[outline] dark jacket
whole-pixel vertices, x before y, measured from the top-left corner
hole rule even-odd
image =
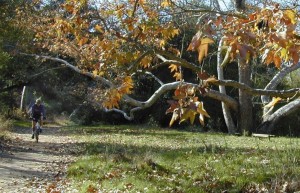
[[[45,117],[45,109],[43,105],[41,103],[39,106],[36,104],[34,104],[31,108],[31,117],[36,118],[40,118],[41,116]]]

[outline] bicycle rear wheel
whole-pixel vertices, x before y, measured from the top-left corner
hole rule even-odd
[[[36,127],[35,130],[35,139],[36,143],[38,143],[39,137],[39,127]]]

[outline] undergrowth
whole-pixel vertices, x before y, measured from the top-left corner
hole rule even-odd
[[[165,129],[142,128],[129,126],[99,126],[97,127],[69,127],[83,146],[84,150],[79,160],[71,165],[68,170],[68,178],[72,180],[74,187],[82,192],[96,191],[103,192],[226,192],[294,192],[300,190],[300,140],[296,138],[286,138],[280,137],[260,140],[256,138],[239,136],[233,136],[221,134],[188,132]]]
[[[13,121],[10,119],[0,115],[0,135],[3,135],[5,131],[8,131],[12,129],[13,127]]]

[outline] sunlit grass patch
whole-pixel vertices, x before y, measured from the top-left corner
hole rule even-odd
[[[31,120],[26,121],[20,120],[15,120],[13,123],[14,126],[18,127],[31,128]]]
[[[300,140],[295,138],[276,138],[260,140],[256,138],[232,136],[221,134],[197,133],[147,127],[143,128],[128,126],[99,126],[95,127],[84,127],[72,128],[77,138],[83,145],[84,150],[81,159],[71,165],[68,171],[68,177],[73,180],[75,186],[83,192],[92,187],[98,190],[105,191],[154,192],[218,192],[226,190],[230,192],[246,191],[255,188],[261,191],[265,189],[272,191],[288,188],[295,190],[300,188],[300,184],[294,184],[300,181]],[[82,180],[88,181],[89,185],[84,184]]]

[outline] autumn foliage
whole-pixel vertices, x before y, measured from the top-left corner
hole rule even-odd
[[[175,81],[180,82],[174,93],[173,100],[169,101],[170,107],[166,113],[172,113],[171,127],[177,119],[179,122],[188,121],[193,124],[196,116],[199,116],[200,123],[204,125],[204,117],[210,117],[204,108],[203,102],[199,100],[199,96],[211,89],[209,84],[205,84],[205,79],[215,80],[210,75],[204,74],[198,64],[205,65],[205,60],[209,53],[213,51],[211,47],[217,45],[222,39],[222,44],[217,46],[223,47],[223,67],[232,61],[243,60],[248,66],[254,58],[258,58],[266,65],[274,65],[280,70],[284,62],[293,65],[299,63],[300,36],[295,32],[299,17],[295,9],[282,9],[278,3],[268,8],[256,8],[250,13],[222,13],[202,14],[196,26],[197,32],[191,40],[188,47],[181,50],[170,43],[172,39],[184,32],[180,30],[183,26],[173,21],[171,16],[182,11],[191,14],[186,10],[182,9],[173,1],[166,0],[158,2],[139,0],[130,0],[126,2],[102,2],[97,4],[87,1],[67,1],[59,6],[58,11],[48,10],[34,10],[35,14],[27,11],[33,9],[29,6],[19,10],[21,23],[29,22],[33,23],[33,30],[35,34],[35,44],[45,50],[64,58],[73,58],[71,60],[82,73],[91,72],[94,77],[101,77],[111,83],[106,84],[105,100],[101,101],[104,107],[109,109],[120,108],[120,101],[130,101],[141,109],[148,105],[142,104],[135,100],[122,100],[129,96],[134,88],[134,83],[131,77],[134,73],[139,72],[150,71],[160,65],[168,65],[170,72],[174,77]],[[199,76],[199,81],[195,84],[187,84],[184,80],[181,67],[192,69]],[[180,56],[186,51],[197,53],[198,62],[194,61],[190,62],[184,61]],[[36,2],[37,6],[42,2]]]

